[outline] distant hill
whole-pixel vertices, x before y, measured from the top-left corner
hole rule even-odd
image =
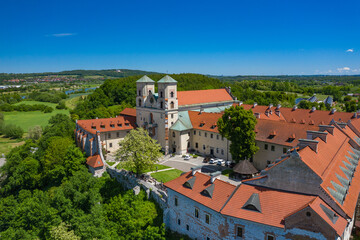
[[[0,73],[0,80],[22,79],[38,77],[51,76],[71,76],[79,78],[91,77],[92,76],[97,76],[105,78],[120,78],[139,75],[161,74],[157,72],[144,71],[140,70],[120,69],[108,69],[106,70],[75,70],[56,72],[31,73],[23,73],[19,74],[11,73]]]

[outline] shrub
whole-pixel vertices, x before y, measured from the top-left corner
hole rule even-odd
[[[54,109],[51,107],[47,106],[44,110],[44,113],[49,113],[53,112]]]
[[[62,99],[56,107],[56,109],[67,109],[66,104],[65,106],[65,101],[63,100]]]
[[[31,127],[33,128],[29,128],[28,134],[28,138],[30,139],[37,140],[41,137],[42,133],[42,129],[40,125],[39,127],[38,125],[36,126]]]
[[[11,124],[7,125],[6,124],[3,128],[3,131],[6,137],[17,139],[23,138],[22,137],[24,133],[23,129],[21,127]]]

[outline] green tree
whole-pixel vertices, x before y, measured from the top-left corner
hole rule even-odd
[[[37,140],[41,137],[42,131],[42,130],[41,126],[37,125],[35,126],[34,126],[30,128],[29,128],[28,132],[28,136],[27,136],[28,138],[33,140]]]
[[[126,167],[135,171],[137,175],[142,174],[146,169],[150,169],[158,160],[162,155],[160,152],[161,148],[159,144],[153,139],[149,136],[147,131],[142,128],[136,128],[138,129],[131,130],[129,134],[127,134],[123,141],[119,143],[120,147],[117,153],[117,157],[124,163]]]
[[[53,227],[50,231],[50,235],[52,240],[80,240],[81,238],[75,235],[74,231],[72,230],[68,230],[69,226],[67,225],[63,222],[61,222],[60,225]]]
[[[259,148],[255,145],[255,137],[256,135],[254,130],[257,121],[251,110],[246,110],[240,106],[233,106],[230,108],[226,109],[222,117],[218,121],[218,128],[221,135],[231,141],[230,147],[230,151],[233,159],[237,162],[246,158],[249,158],[254,155]]]
[[[5,126],[4,125],[3,129],[5,136],[11,138],[18,139],[22,138],[22,137],[24,133],[23,129],[21,127],[11,124],[9,124]]]

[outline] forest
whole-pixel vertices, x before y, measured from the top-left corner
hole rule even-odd
[[[88,171],[85,165],[85,155],[75,146],[73,137],[74,123],[67,115],[59,114],[50,119],[49,124],[44,130],[39,140],[30,139],[23,145],[13,149],[7,156],[6,164],[1,168],[0,209],[0,239],[166,239],[177,239],[176,235],[166,231],[162,222],[162,212],[155,202],[148,200],[144,191],[136,196],[130,191],[124,191],[119,184],[106,173],[100,178],[93,177]]]

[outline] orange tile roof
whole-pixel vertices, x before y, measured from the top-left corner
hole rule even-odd
[[[306,138],[307,135],[306,130],[312,130],[314,131],[319,129],[315,125],[294,124],[281,121],[269,121],[262,119],[258,119],[255,129],[256,135],[256,140],[266,142],[287,146],[297,146],[299,139]]]
[[[101,159],[100,155],[96,154],[98,155],[94,155],[87,158],[86,163],[88,165],[94,168],[100,167],[104,167],[102,166],[104,165]]]
[[[260,117],[259,119],[273,120],[276,121],[285,121],[285,120],[284,116],[280,113],[276,111],[276,107],[269,108],[268,106],[264,106],[256,105],[254,108],[253,105],[242,104],[241,107],[242,107],[246,110],[252,110],[254,114]]]
[[[255,113],[260,113],[260,119],[279,120],[283,120],[287,122],[304,124],[309,125],[318,125],[329,124],[333,119],[338,122],[346,122],[351,119],[354,119],[354,113],[342,112],[336,112],[331,115],[331,111],[326,111],[316,110],[313,112],[307,109],[299,109],[293,110],[293,108],[289,108],[281,107],[278,112],[281,114],[276,115],[276,108],[274,105],[273,107],[256,105],[256,106],[245,104],[240,105],[246,110],[251,109]],[[265,112],[271,110],[273,115],[268,115],[271,117],[266,117]]]
[[[178,99],[178,104],[179,106],[186,105],[201,104],[214,102],[218,102],[233,101],[233,99],[231,95],[225,90],[227,89],[210,89],[208,90],[204,90],[182,91],[178,91],[177,95]]]
[[[305,195],[274,190],[266,188],[253,186],[245,184],[241,184],[229,201],[221,211],[222,214],[255,222],[272,226],[283,228],[284,226],[283,219],[288,215],[298,210],[315,199],[314,196]],[[259,196],[261,208],[261,213],[256,211],[247,210],[242,208],[253,193],[257,193]]]
[[[205,189],[211,185],[210,178],[208,175],[198,172],[193,176],[191,171],[190,171],[173,180],[168,182],[164,184],[166,187],[171,189],[195,201],[216,211],[219,212],[226,202],[234,190],[235,190],[236,186],[218,179],[214,180],[214,189],[212,198],[204,195],[201,192]],[[196,179],[192,189],[183,186],[185,182],[194,177],[195,175]]]
[[[77,125],[81,127],[84,130],[93,134],[96,134],[97,131],[103,132],[107,132],[123,130],[130,130],[135,128],[136,126],[136,119],[135,117],[125,116],[118,116],[115,118],[91,119],[85,120],[79,120],[77,121]]]
[[[136,108],[125,108],[124,110],[120,112],[120,115],[131,116],[136,117]]]
[[[195,111],[188,111],[189,117],[193,127],[193,129],[203,130],[206,131],[218,133],[218,129],[216,124],[218,120],[218,119],[222,117],[223,113],[208,113],[202,112],[202,113]]]

